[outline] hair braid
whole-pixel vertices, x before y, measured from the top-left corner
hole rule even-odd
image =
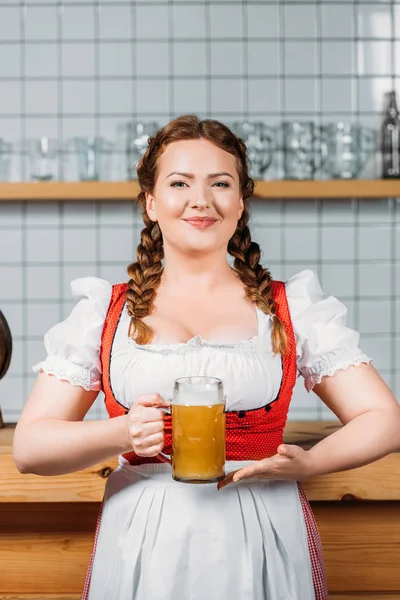
[[[234,267],[246,288],[248,299],[253,302],[265,313],[273,316],[272,345],[274,353],[284,353],[287,349],[287,338],[284,326],[276,315],[276,306],[272,295],[270,271],[259,264],[261,254],[259,245],[251,240],[250,230],[248,226],[249,214],[246,207],[239,221],[237,228],[228,245],[228,253],[234,257]]]
[[[141,232],[141,241],[137,248],[136,256],[137,260],[128,266],[127,271],[130,278],[126,295],[127,310],[131,318],[128,335],[134,335],[137,344],[145,344],[150,342],[154,334],[153,330],[141,320],[151,313],[153,304],[163,271],[162,260],[164,256],[162,234],[157,222],[152,222],[145,210],[142,210],[142,217],[146,227]],[[140,192],[138,200],[144,200],[139,197],[145,192]]]

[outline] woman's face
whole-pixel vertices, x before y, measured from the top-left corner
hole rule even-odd
[[[187,251],[208,253],[221,249],[226,249],[229,241],[235,231],[243,210],[243,204],[236,165],[236,157],[216,146],[205,139],[178,141],[168,145],[158,162],[158,174],[153,196],[146,193],[146,208],[150,219],[159,223],[163,236],[164,244]]]

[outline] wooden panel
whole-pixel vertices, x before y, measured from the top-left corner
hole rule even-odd
[[[356,591],[399,592],[398,598],[400,598],[400,570],[399,566],[400,546],[400,503],[381,502],[365,503],[313,503],[313,510],[317,521],[323,544],[329,587],[332,592],[344,591],[349,592]]]
[[[344,199],[356,197],[368,199],[375,198],[400,197],[400,180],[334,180],[332,181],[256,181],[254,197],[262,200],[275,199],[286,199],[323,198]],[[52,201],[67,200],[71,201],[90,200],[102,200],[131,201],[136,198],[140,189],[136,181],[121,181],[119,182],[42,182],[0,183],[0,201],[26,200],[39,201]]]
[[[25,504],[3,504],[0,511],[0,538],[1,590],[2,594],[33,593],[52,593],[57,592],[78,594],[82,592],[87,568],[93,543],[95,529],[99,507],[98,503],[83,503],[31,504],[27,512]]]

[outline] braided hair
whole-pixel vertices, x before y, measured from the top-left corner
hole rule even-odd
[[[254,191],[254,182],[249,175],[249,160],[247,155],[245,142],[234,134],[228,127],[216,120],[200,120],[196,115],[183,115],[171,121],[148,140],[148,146],[137,167],[138,180],[141,190],[137,198],[142,210],[142,216],[145,226],[141,233],[141,239],[136,252],[136,261],[128,266],[127,271],[130,278],[126,294],[127,311],[131,318],[128,335],[134,337],[137,344],[141,345],[150,343],[154,336],[154,331],[141,320],[151,313],[163,270],[162,261],[164,257],[162,233],[158,224],[150,219],[146,210],[146,193],[153,193],[157,174],[157,162],[167,146],[174,141],[197,139],[206,139],[237,157],[237,166],[244,207],[235,232],[228,244],[227,252],[234,257],[234,268],[244,285],[248,299],[256,304],[259,309],[273,317],[272,344],[274,353],[285,353],[287,349],[287,340],[284,324],[277,318],[275,303],[272,296],[270,271],[259,264],[261,254],[259,245],[252,241],[248,224],[249,219],[248,202]]]

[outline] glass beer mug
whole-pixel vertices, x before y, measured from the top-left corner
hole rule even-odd
[[[225,439],[225,401],[222,382],[219,378],[201,376],[180,378],[175,381],[173,397],[171,408],[172,420],[172,452],[171,457],[172,475],[175,480],[188,483],[208,483],[217,482],[225,477],[224,469],[226,452]]]

